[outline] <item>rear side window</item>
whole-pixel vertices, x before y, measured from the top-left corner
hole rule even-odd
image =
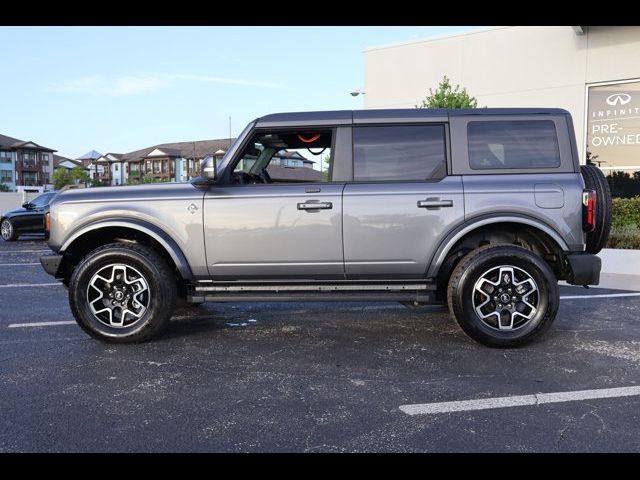
[[[473,121],[468,123],[468,146],[470,167],[475,170],[494,169],[521,169],[552,168],[560,166],[560,156],[557,135],[554,122],[550,120],[520,120],[516,121]]]
[[[354,153],[354,181],[406,181],[438,179],[443,178],[446,174],[445,135],[443,125],[429,125],[427,126],[389,126],[357,127],[353,129]]]

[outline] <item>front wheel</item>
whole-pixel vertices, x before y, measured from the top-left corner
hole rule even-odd
[[[89,335],[107,342],[124,343],[145,341],[158,334],[168,322],[174,310],[177,290],[175,278],[172,270],[165,260],[152,249],[143,245],[115,243],[98,248],[87,255],[74,270],[69,283],[69,299],[72,312],[78,323]]]
[[[448,287],[447,296],[450,311],[457,322],[466,334],[483,345],[500,348],[517,347],[531,342],[549,328],[554,320],[559,306],[559,291],[556,277],[547,263],[535,253],[520,247],[511,245],[488,245],[471,251],[458,263],[451,276]]]
[[[12,222],[8,219],[3,219],[0,225],[0,230],[2,238],[6,241],[12,241],[16,240],[17,236],[14,228]]]

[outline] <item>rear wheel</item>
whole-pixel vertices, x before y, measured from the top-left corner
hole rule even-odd
[[[604,175],[600,169],[593,165],[582,165],[581,171],[585,184],[586,188],[596,191],[595,214],[595,230],[586,234],[586,246],[585,251],[589,253],[596,254],[600,252],[606,245],[609,237],[612,211],[612,199],[609,185]]]
[[[556,278],[548,264],[536,254],[523,248],[511,245],[487,245],[471,251],[458,263],[450,278],[447,294],[448,305],[453,316],[465,333],[485,346],[504,348],[520,346],[531,342],[549,328],[555,318],[559,304],[559,292]]]
[[[17,236],[14,228],[12,222],[8,219],[3,219],[0,225],[0,231],[2,238],[6,241],[12,241],[16,240]]]
[[[172,270],[165,260],[152,249],[143,245],[115,243],[100,247],[87,255],[74,270],[69,283],[69,297],[71,309],[79,325],[92,336],[104,341],[122,343],[145,341],[158,334],[168,322],[174,310],[176,299],[176,282]]]

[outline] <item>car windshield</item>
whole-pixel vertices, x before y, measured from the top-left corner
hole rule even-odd
[[[55,194],[53,193],[48,193],[40,195],[39,196],[33,199],[30,203],[37,207],[41,207],[47,205]]]

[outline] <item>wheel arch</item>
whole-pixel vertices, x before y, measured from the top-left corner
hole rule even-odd
[[[518,215],[503,215],[497,216],[493,215],[469,220],[451,231],[438,247],[431,261],[427,276],[434,279],[439,276],[441,268],[446,264],[446,260],[469,241],[480,238],[484,241],[487,237],[496,238],[505,233],[517,234],[524,231],[530,236],[535,236],[534,242],[541,247],[557,253],[569,250],[569,246],[557,231],[539,219]],[[555,273],[560,273],[560,264],[554,268]],[[488,242],[478,244],[480,246]]]
[[[90,251],[102,245],[116,241],[148,243],[169,261],[175,268],[183,280],[189,281],[193,279],[193,274],[186,258],[176,241],[160,228],[145,221],[130,219],[111,219],[107,221],[95,222],[80,228],[67,238],[59,250],[64,256],[63,263],[60,268],[64,269],[64,264],[75,264]]]

